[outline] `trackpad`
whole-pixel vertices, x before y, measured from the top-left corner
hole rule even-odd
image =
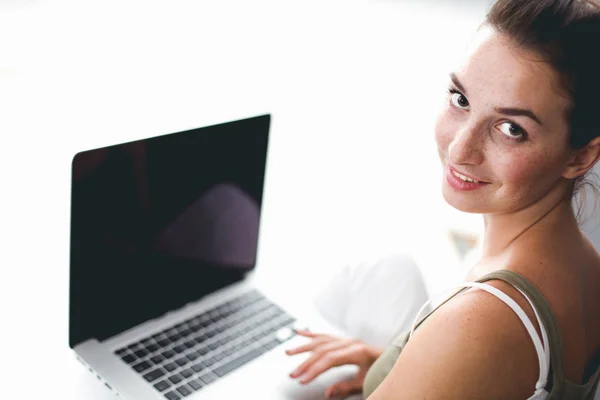
[[[339,382],[352,379],[355,375],[357,371],[357,366],[346,365],[348,366],[337,367],[327,371],[308,384],[304,385],[299,383],[299,380],[290,379],[278,381],[277,392],[282,394],[286,400],[321,400],[325,399],[325,391],[332,385]],[[357,397],[351,397],[354,399],[362,399],[362,395]]]

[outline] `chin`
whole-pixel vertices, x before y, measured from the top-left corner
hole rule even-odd
[[[444,200],[452,207],[462,212],[477,214],[482,214],[487,212],[485,205],[481,204],[482,199],[474,194],[473,192],[458,192],[450,188],[445,182],[442,192]]]

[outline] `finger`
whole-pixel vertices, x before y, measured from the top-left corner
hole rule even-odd
[[[299,376],[311,365],[323,356],[329,352],[335,351],[348,346],[351,344],[351,340],[346,339],[344,340],[337,339],[322,344],[313,349],[313,354],[302,363],[291,375],[293,377]]]
[[[348,346],[328,353],[324,355],[311,365],[301,377],[300,381],[303,385],[309,383],[322,373],[331,368],[343,365],[356,363],[357,350],[355,346]]]
[[[348,345],[347,340],[338,340],[323,344],[315,349],[313,354],[308,358],[290,374],[290,377],[295,378],[303,374],[311,365],[328,352],[337,350],[344,347]]]
[[[351,380],[343,381],[335,384],[331,386],[327,389],[325,394],[328,399],[334,396],[339,396],[344,397],[362,391],[362,387],[363,385],[361,381],[357,379],[353,379]]]
[[[348,339],[344,340],[337,340],[333,342],[325,344],[317,348],[311,356],[306,360],[295,370],[289,375],[293,378],[295,378],[305,373],[311,366],[322,358],[327,356],[332,353],[338,351],[351,345],[353,341]]]
[[[324,337],[320,337],[315,339],[308,343],[298,347],[286,350],[286,354],[291,355],[297,354],[313,350],[324,343],[331,341],[332,339]]]
[[[307,329],[294,329],[293,331],[297,334],[301,336],[309,337],[310,338],[314,338],[320,336],[325,336],[327,335],[317,333],[310,331]]]

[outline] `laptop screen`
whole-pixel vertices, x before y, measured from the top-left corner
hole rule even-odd
[[[103,340],[146,321],[160,316],[240,279],[255,267],[270,121],[270,115],[251,118],[82,152],[74,157],[72,165],[70,282],[70,332],[69,343],[71,347],[91,338]]]

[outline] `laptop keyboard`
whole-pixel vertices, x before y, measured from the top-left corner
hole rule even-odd
[[[289,339],[289,337],[278,337],[277,331],[292,324],[296,320],[255,290],[253,290],[171,327],[116,350],[116,354],[147,381],[168,400],[179,400],[199,390],[261,355]]]

